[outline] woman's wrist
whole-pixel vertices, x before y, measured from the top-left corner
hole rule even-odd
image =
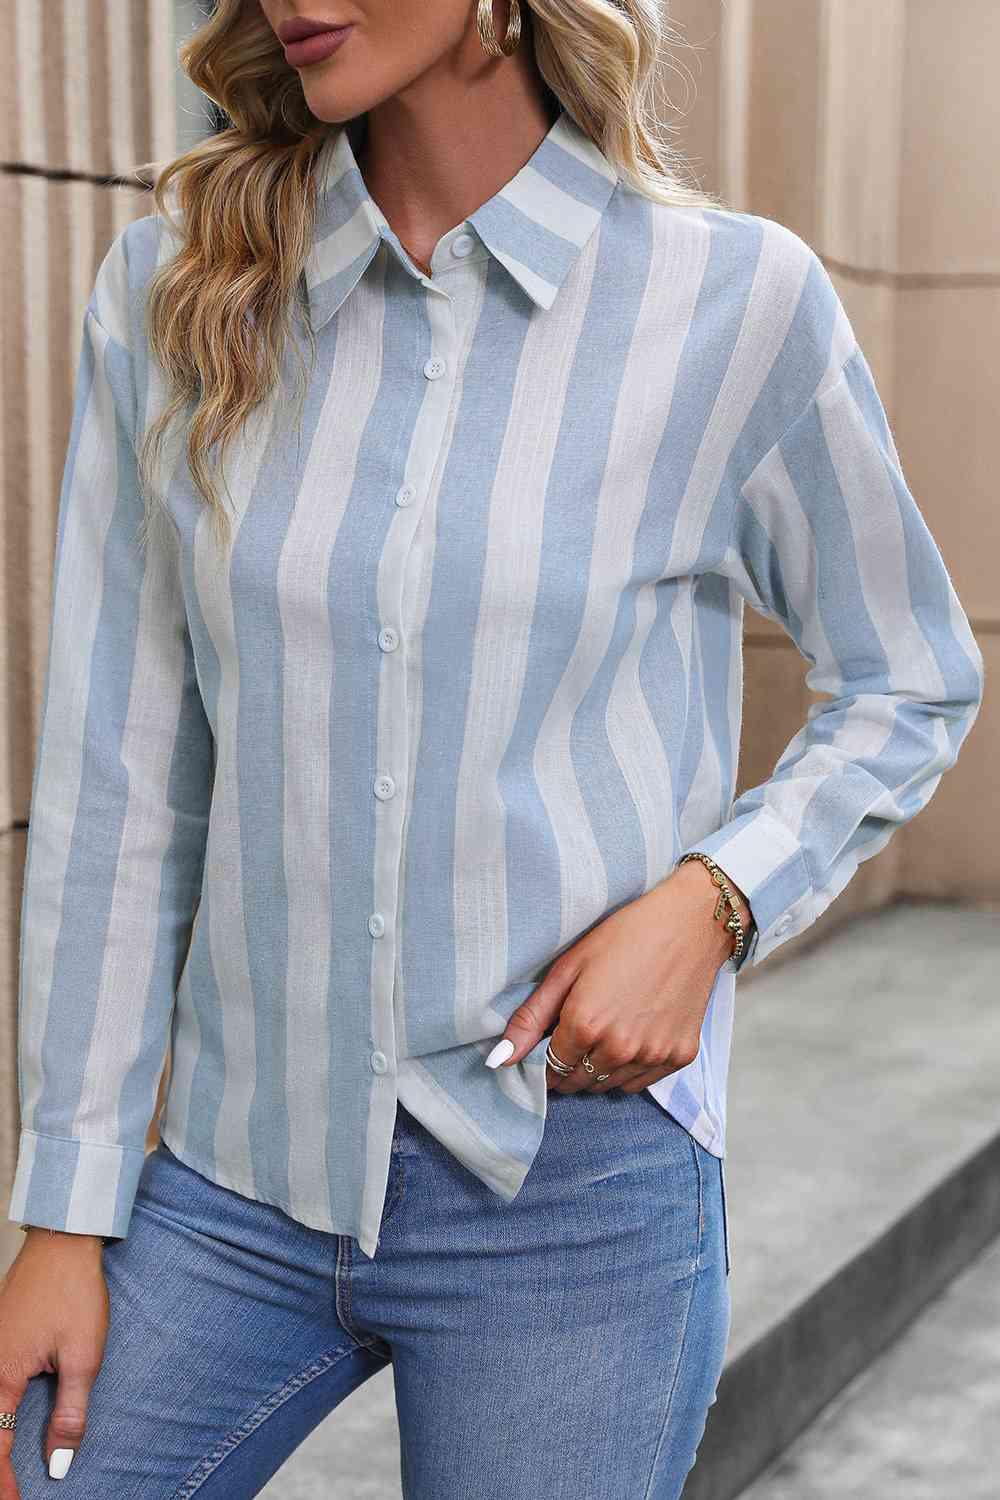
[[[102,1248],[107,1241],[105,1236],[84,1232],[68,1231],[42,1226],[37,1226],[23,1223],[20,1227],[25,1234],[28,1241],[43,1239],[53,1243],[57,1241],[66,1242],[79,1242]]]
[[[737,940],[735,932],[726,925],[726,921],[715,916],[720,896],[720,889],[708,867],[699,859],[689,859],[673,871],[672,879],[683,878],[685,870],[699,872],[685,877],[692,882],[692,888],[697,890],[699,883],[704,890],[707,922],[706,940],[720,956],[720,962],[732,957],[736,950]],[[744,938],[744,947],[749,941],[753,919],[749,903],[741,890],[727,876],[727,882],[740,917]],[[730,904],[726,901],[723,912],[727,920],[731,914]]]

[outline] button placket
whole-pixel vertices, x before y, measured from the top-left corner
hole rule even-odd
[[[387,494],[385,503],[394,509],[383,551],[379,597],[380,619],[373,643],[372,670],[378,674],[377,729],[371,791],[377,801],[373,909],[366,920],[371,941],[372,1025],[369,1064],[376,1088],[386,1087],[385,1111],[394,1095],[398,1030],[395,1009],[398,922],[401,900],[402,847],[406,822],[410,748],[407,713],[409,654],[401,649],[409,626],[403,615],[407,566],[427,495],[431,491],[442,455],[453,394],[457,340],[451,299],[421,283],[420,292],[430,333],[428,354],[414,369],[412,378],[425,386],[399,487]]]

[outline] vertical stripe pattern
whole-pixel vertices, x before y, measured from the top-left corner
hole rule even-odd
[[[927,802],[977,716],[984,662],[939,552],[907,485],[870,369],[819,257],[790,229],[758,215],[655,204],[631,188],[564,111],[528,162],[491,198],[437,240],[428,277],[412,260],[367,192],[356,161],[363,120],[331,133],[317,160],[317,222],[295,311],[318,335],[300,427],[290,427],[299,363],[289,350],[276,389],[251,420],[227,471],[235,509],[232,558],[220,554],[182,456],[162,481],[171,520],[141,554],[134,445],[164,394],[141,329],[141,286],[172,246],[157,214],[135,221],[112,242],[89,304],[59,521],[52,640],[22,919],[20,1070],[23,1133],[10,1217],[102,1234],[126,1233],[160,1064],[169,1042],[174,1060],[160,1133],[177,1155],[213,1180],[377,1252],[397,1099],[502,1199],[516,1195],[542,1138],[546,1114],[545,1039],[514,1069],[486,1070],[484,1056],[557,955],[604,916],[665,878],[689,849],[711,853],[748,897],[757,926],[742,963],[755,963],[817,919],[863,862]],[[734,799],[743,689],[741,631],[745,604],[783,625],[806,661],[808,685],[824,693],[764,783]],[[722,1157],[737,962],[718,968],[695,1060],[650,1089],[706,1149]]]

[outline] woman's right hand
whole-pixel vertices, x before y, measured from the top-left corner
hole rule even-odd
[[[103,1359],[109,1322],[109,1299],[103,1268],[101,1236],[28,1228],[24,1243],[0,1282],[0,1410],[15,1412],[31,1377],[45,1372],[58,1374],[55,1404],[45,1434],[44,1457],[47,1468],[55,1450],[69,1450],[70,1462],[83,1437],[90,1391]],[[16,1433],[0,1427],[0,1500],[20,1500],[10,1455]],[[52,1477],[62,1477],[64,1470],[58,1460]]]

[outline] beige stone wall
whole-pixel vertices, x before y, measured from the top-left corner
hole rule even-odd
[[[68,437],[83,312],[98,265],[113,235],[130,220],[149,211],[148,196],[140,186],[117,182],[145,161],[173,155],[175,136],[173,7],[167,0],[7,0],[2,7],[7,54],[0,76],[0,133],[3,168],[0,178],[0,265],[3,288],[0,357],[0,530],[3,564],[0,574],[0,733],[4,749],[0,759],[0,1173],[6,1202],[13,1173],[18,1125],[16,1034],[18,935],[26,829],[48,641],[51,577],[59,488]]]
[[[946,23],[931,0],[673,0],[669,15],[688,43],[677,56],[698,92],[692,104],[675,74],[665,74],[666,93],[687,112],[683,140],[702,182],[738,209],[767,215],[794,228],[819,254],[837,287],[875,375],[911,488],[947,564],[986,660],[985,704],[955,767],[943,778],[928,807],[857,873],[841,896],[808,931],[777,950],[774,965],[822,939],[854,913],[896,898],[930,898],[996,906],[1000,889],[996,762],[1000,727],[1000,696],[992,691],[992,676],[1000,673],[1000,600],[995,565],[1000,523],[994,476],[1000,455],[1000,387],[995,352],[1000,334],[1000,238],[993,181],[1000,139],[995,73],[1000,59],[1000,8],[990,0],[954,0]],[[764,780],[814,696],[804,686],[804,662],[782,630],[747,609],[745,630],[746,683],[740,789]]]
[[[910,482],[973,621],[990,673],[998,671],[997,506],[992,504],[998,439],[995,349],[1000,341],[1000,256],[992,179],[999,142],[994,73],[1000,50],[1000,9],[990,0],[954,0],[943,28],[940,5],[921,0],[677,0],[670,12],[692,45],[676,57],[689,83],[665,68],[665,87],[687,114],[678,141],[693,158],[700,177],[733,205],[783,220],[811,243],[829,268],[875,372]],[[1,71],[4,169],[0,181],[4,286],[0,419],[0,521],[4,563],[0,578],[3,755],[0,759],[0,1177],[10,1184],[17,1127],[15,1020],[21,879],[48,630],[54,529],[83,310],[99,260],[118,227],[149,210],[147,195],[113,178],[175,151],[173,4],[160,0],[6,0],[8,66]],[[996,902],[998,885],[994,760],[1000,709],[988,690],[980,720],[930,806],[869,863],[811,931],[778,951],[776,963],[853,913],[901,895]],[[803,661],[782,632],[747,610],[746,704],[741,787],[765,778],[808,707]]]

